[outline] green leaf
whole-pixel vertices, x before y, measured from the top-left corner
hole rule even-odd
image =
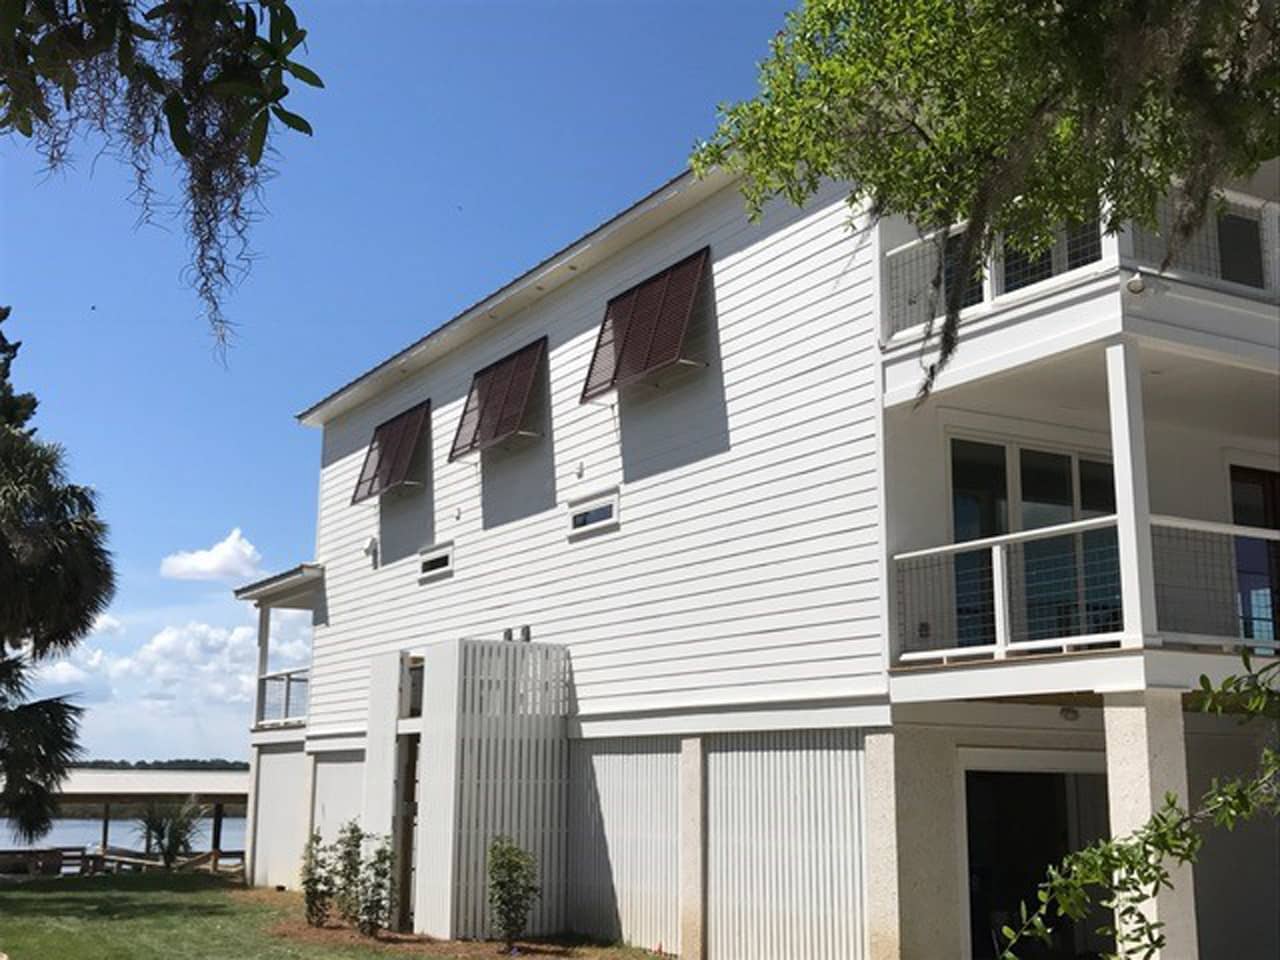
[[[269,120],[268,112],[264,109],[258,113],[253,122],[247,146],[248,159],[251,165],[256,166],[260,161],[264,150]]]
[[[189,118],[186,105],[182,98],[176,91],[166,97],[163,107],[168,123],[171,142],[180,154],[185,157],[190,155],[193,146],[188,127]]]
[[[275,116],[292,129],[308,135],[313,135],[313,130],[311,126],[304,118],[285,109],[277,105],[273,105],[271,109]]]
[[[314,87],[323,88],[324,84],[320,77],[314,72],[305,66],[296,62],[288,61],[285,64],[286,69],[296,78]]]

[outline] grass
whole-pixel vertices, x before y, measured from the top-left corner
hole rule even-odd
[[[301,900],[296,894],[244,889],[208,876],[151,873],[147,874],[54,879],[0,887],[0,950],[14,960],[267,960],[393,960],[397,957],[429,957],[438,960],[469,960],[500,955],[497,944],[428,942],[422,938],[389,936],[377,942],[364,940],[345,928],[314,930],[301,921]],[[523,945],[521,956],[582,960],[641,960],[655,955],[630,948],[540,943]]]

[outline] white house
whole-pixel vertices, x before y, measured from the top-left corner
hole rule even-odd
[[[308,831],[329,837],[350,817],[395,839],[404,924],[437,937],[486,936],[484,851],[491,836],[507,832],[538,854],[544,893],[533,923],[707,960],[988,959],[994,935],[1065,851],[1143,823],[1167,792],[1197,796],[1214,776],[1246,769],[1271,731],[1186,710],[1199,678],[1239,671],[1241,648],[1274,655],[1280,593],[1280,197],[1272,163],[1159,272],[1167,248],[1156,233],[1072,225],[1043,259],[1004,253],[966,290],[960,351],[925,402],[915,400],[933,345],[923,337],[938,246],[902,223],[851,211],[835,184],[802,209],[776,203],[752,224],[730,178],[680,176],[298,416],[323,432],[315,560],[237,591],[262,611],[249,849],[252,882],[293,884]],[[1280,836],[1271,822],[1213,837],[1200,864],[1155,901],[1173,959],[1280,956]],[[272,609],[313,610],[315,646],[310,670],[269,673]],[[1085,923],[1041,956],[1084,957],[1105,946]]]

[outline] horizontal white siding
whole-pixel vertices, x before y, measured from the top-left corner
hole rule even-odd
[[[860,881],[862,867],[860,746],[857,731],[847,729],[724,735],[707,738],[707,960],[851,960],[863,956]]]
[[[610,942],[618,942],[675,955],[678,947],[678,784],[679,739],[673,737],[580,739],[571,743],[571,761],[567,919],[572,931]]]
[[[368,659],[379,652],[465,636],[496,637],[504,628],[530,624],[535,639],[571,648],[577,709],[581,714],[874,693],[883,688],[878,596],[875,370],[877,353],[872,313],[872,266],[867,232],[850,230],[848,209],[834,188],[804,212],[778,204],[758,224],[747,223],[739,194],[730,188],[706,202],[367,404],[325,426],[317,555],[326,568],[328,622],[315,630],[309,725],[313,734],[358,729],[365,725]],[[719,360],[662,392],[629,391],[618,403],[578,403],[606,299],[707,243],[711,248]],[[379,531],[379,503],[349,504],[373,426],[427,396],[432,400],[430,489],[412,491],[430,510],[395,508],[394,515],[423,522],[420,539],[455,542],[455,575],[419,586],[414,556],[373,568],[363,548]],[[549,339],[551,424],[548,436],[513,458],[471,458],[448,464],[447,455],[474,370],[545,333]],[[567,541],[564,501],[620,484],[622,529],[579,542]],[[490,512],[516,516],[507,523],[485,525],[485,485],[490,485]]]

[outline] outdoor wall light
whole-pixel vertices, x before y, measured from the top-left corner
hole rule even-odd
[[[1126,283],[1126,287],[1130,293],[1137,295],[1142,294],[1146,289],[1144,277],[1140,271],[1136,271]]]
[[[1069,722],[1076,722],[1079,718],[1079,712],[1077,708],[1070,706],[1064,706],[1060,708],[1060,715],[1063,720]]]

